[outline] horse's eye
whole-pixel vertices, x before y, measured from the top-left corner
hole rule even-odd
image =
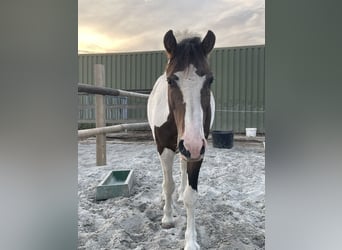
[[[176,83],[175,79],[173,79],[169,77],[168,76],[167,81],[170,86],[174,86]]]
[[[214,77],[213,76],[209,76],[207,80],[208,84],[211,85],[213,83],[214,79]]]

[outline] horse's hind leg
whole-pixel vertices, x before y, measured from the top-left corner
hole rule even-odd
[[[171,150],[167,148],[165,148],[160,156],[161,166],[162,164],[163,176],[163,183],[162,185],[163,189],[163,193],[165,201],[164,210],[164,214],[162,220],[162,227],[165,228],[169,228],[174,227],[175,223],[172,214],[172,195],[174,191],[175,187],[175,186],[172,174],[172,169],[175,153]]]

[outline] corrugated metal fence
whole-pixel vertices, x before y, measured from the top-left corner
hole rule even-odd
[[[213,129],[224,130],[232,130],[239,133],[244,132],[246,127],[257,127],[259,133],[264,133],[265,95],[265,53],[264,46],[247,46],[243,47],[220,48],[214,49],[209,58],[211,67],[215,77],[214,83],[212,87],[216,102],[216,107],[215,120]],[[93,65],[99,63],[105,65],[106,76],[105,77],[107,87],[146,93],[150,92],[156,79],[162,74],[165,68],[166,58],[164,51],[154,51],[150,52],[141,52],[106,54],[93,54],[79,55],[79,83],[93,84],[94,80],[93,71]],[[106,118],[108,123],[121,123],[124,121],[146,121],[146,99],[138,98],[107,97],[107,107]],[[79,123],[94,122],[93,110],[93,96],[79,95]]]
[[[216,102],[216,108],[214,128],[217,129],[228,130],[232,129],[236,132],[244,132],[246,127],[253,127],[257,128],[259,133],[264,133],[265,96],[265,63],[264,46],[255,46],[251,47],[225,48],[213,50],[209,61],[215,75],[215,81],[213,85],[213,91]]]

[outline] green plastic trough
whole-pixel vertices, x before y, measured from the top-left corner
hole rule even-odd
[[[108,173],[108,174],[101,182],[96,188],[96,194],[95,196],[96,200],[104,200],[120,196],[129,196],[131,193],[133,187],[134,181],[134,175],[133,170],[113,170]]]

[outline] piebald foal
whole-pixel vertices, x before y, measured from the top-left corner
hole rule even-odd
[[[210,129],[213,122],[215,109],[214,98],[210,89],[210,85],[213,81],[213,76],[208,64],[207,57],[209,53],[213,48],[215,43],[215,36],[212,31],[208,31],[203,41],[198,37],[186,38],[178,43],[171,29],[164,35],[164,46],[167,52],[168,60],[165,73],[159,77],[154,86],[148,101],[148,119],[159,154],[163,172],[163,193],[165,201],[162,227],[167,228],[173,227],[175,223],[172,214],[172,196],[175,186],[172,174],[172,167],[175,155],[179,150],[181,158],[181,183],[178,190],[179,200],[184,202],[187,214],[187,226],[185,234],[185,249],[199,249],[195,226],[194,210],[197,199],[197,187],[198,177],[204,154]]]

